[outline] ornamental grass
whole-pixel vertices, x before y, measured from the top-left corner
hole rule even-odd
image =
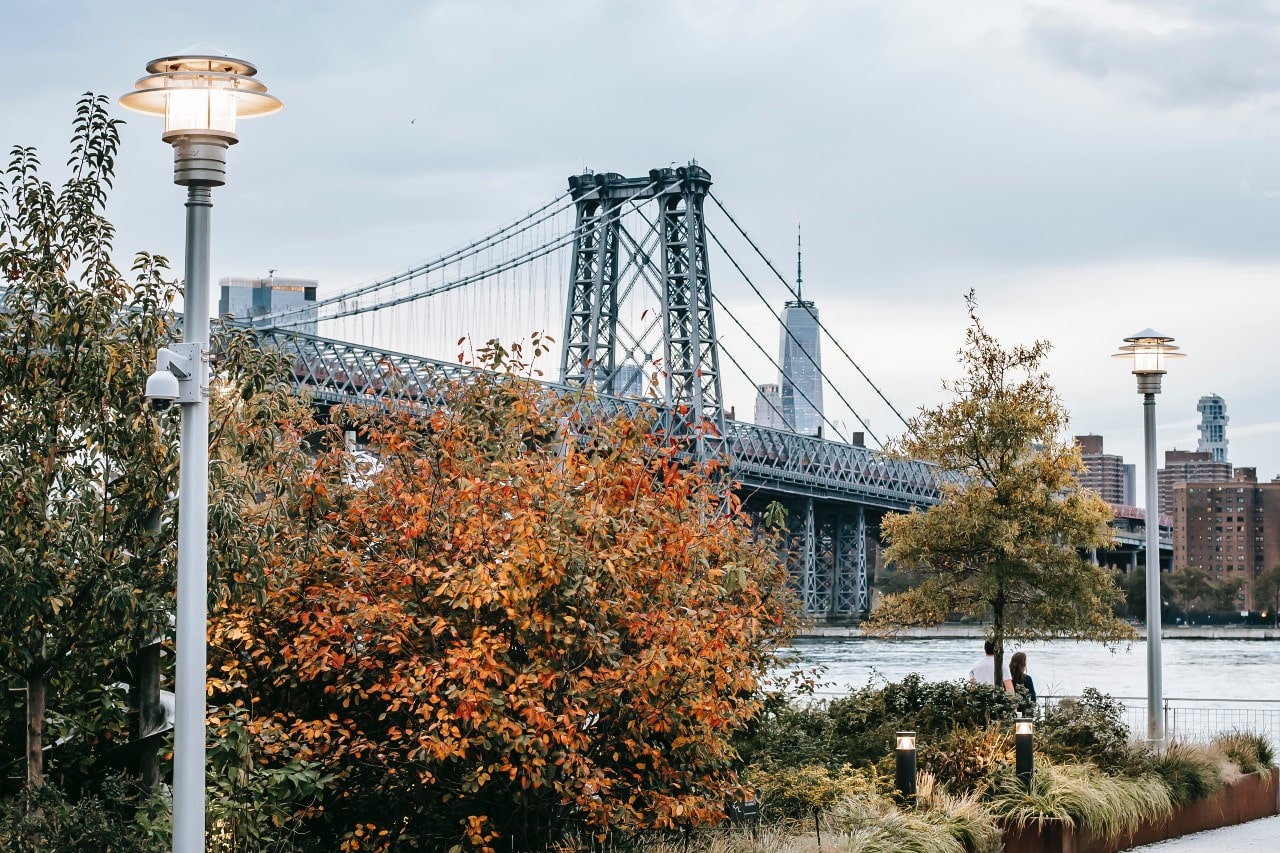
[[[1152,774],[1137,776],[1109,776],[1090,764],[1053,764],[1042,760],[1036,762],[1031,791],[1026,791],[1013,773],[1002,773],[994,782],[985,803],[994,815],[1020,827],[1055,822],[1083,828],[1096,835],[1108,837],[1135,831],[1142,824],[1162,821],[1173,815],[1174,805],[1169,786],[1160,778]]]

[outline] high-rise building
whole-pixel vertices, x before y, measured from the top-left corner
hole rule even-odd
[[[823,423],[823,393],[819,344],[818,310],[812,301],[800,299],[785,303],[780,348],[780,362],[782,369],[780,380],[782,413],[788,429],[802,435],[821,435]]]
[[[766,425],[760,418],[767,420],[779,414],[782,422],[776,426],[803,435],[822,436],[824,419],[823,394],[823,380],[821,368],[819,312],[814,302],[804,299],[799,232],[797,238],[797,262],[796,299],[785,303],[780,333],[778,398],[776,408],[765,392],[771,385],[759,385],[756,407],[757,424]]]
[[[1131,505],[1132,496],[1127,488],[1126,468],[1133,468],[1125,465],[1122,456],[1103,453],[1103,437],[1099,435],[1074,436],[1086,469],[1078,476],[1082,485],[1095,491],[1107,502],[1114,505]]]
[[[1173,536],[1175,568],[1193,567],[1202,569],[1219,579],[1241,578],[1243,583],[1237,602],[1240,609],[1262,609],[1266,603],[1253,601],[1253,582],[1263,570],[1280,562],[1280,480],[1264,483],[1257,483],[1256,468],[1240,467],[1233,477],[1216,480],[1195,480],[1177,483],[1172,486],[1174,515]]]
[[[775,383],[765,383],[757,386],[757,395],[754,412],[754,424],[771,429],[787,429],[782,413],[781,390],[780,385]]]
[[[1220,462],[1228,462],[1228,440],[1226,436],[1226,428],[1229,420],[1224,399],[1215,394],[1200,397],[1196,409],[1201,415],[1201,422],[1198,427],[1199,435],[1197,451],[1210,453],[1213,461]]]
[[[612,387],[611,393],[617,396],[628,397],[643,397],[646,390],[646,379],[644,371],[639,365],[631,364],[622,364],[617,369],[611,383]]]
[[[1175,450],[1165,451],[1165,466],[1157,471],[1160,514],[1173,514],[1173,488],[1176,483],[1195,482],[1224,482],[1232,479],[1232,467],[1229,462],[1213,460],[1211,452]]]
[[[264,278],[226,277],[220,279],[219,315],[229,315],[239,320],[252,320],[289,309],[300,308],[315,301],[318,281],[278,277],[273,273]],[[317,318],[315,308],[305,309],[283,319],[276,325],[307,334],[317,334]]]

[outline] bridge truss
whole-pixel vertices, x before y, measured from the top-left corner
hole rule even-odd
[[[904,511],[934,503],[939,499],[937,472],[921,462],[896,459],[863,447],[727,420],[717,443],[691,443],[704,462],[714,456],[722,459],[748,507],[759,513],[773,500],[787,506],[792,534],[790,552],[793,582],[806,614],[816,617],[854,617],[868,608],[867,569],[876,542],[872,521],[887,511]],[[295,386],[323,406],[358,403],[388,406],[436,405],[449,385],[477,374],[478,368],[280,329],[258,329],[260,343],[287,358]],[[658,400],[596,392],[583,398],[590,414],[603,417],[618,413],[637,414],[642,408],[658,410],[658,428],[679,435],[687,425],[687,412]],[[550,393],[579,394],[581,386],[544,381]]]

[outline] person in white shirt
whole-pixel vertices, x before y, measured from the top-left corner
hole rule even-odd
[[[984,645],[984,656],[978,660],[970,670],[969,675],[970,681],[995,686],[995,646],[993,640],[985,640]],[[1002,681],[1005,691],[1011,695],[1014,691],[1013,684],[1008,662],[1004,661],[1002,665]]]

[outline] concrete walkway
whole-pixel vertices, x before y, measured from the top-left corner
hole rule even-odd
[[[1272,853],[1280,849],[1280,815],[1252,821],[1234,826],[1201,832],[1153,844],[1132,848],[1133,853],[1140,851],[1150,851],[1154,853]]]

